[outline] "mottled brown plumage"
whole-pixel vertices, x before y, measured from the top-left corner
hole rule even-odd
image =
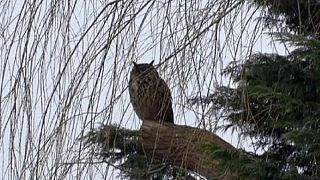
[[[136,113],[141,120],[147,120],[162,121],[167,122],[174,123],[174,119],[173,114],[171,98],[171,93],[169,88],[165,81],[161,78],[156,70],[153,65],[153,61],[147,65],[147,63],[139,64],[135,63],[130,75],[129,88],[130,100]]]

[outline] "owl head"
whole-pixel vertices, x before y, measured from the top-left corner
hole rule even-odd
[[[151,63],[143,63],[139,64],[135,62],[133,62],[134,67],[133,68],[131,72],[131,76],[137,77],[152,76],[158,76],[158,74],[156,70],[153,65],[154,61],[149,62]]]

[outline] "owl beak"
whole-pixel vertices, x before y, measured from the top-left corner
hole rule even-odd
[[[152,66],[154,62],[154,60],[153,60],[148,64]]]

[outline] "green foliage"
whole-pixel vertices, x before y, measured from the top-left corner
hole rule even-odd
[[[320,41],[291,34],[271,34],[282,41],[288,43],[297,48],[286,56],[282,56],[275,54],[256,54],[251,56],[244,62],[233,62],[225,70],[223,74],[231,77],[233,81],[237,84],[237,88],[224,87],[218,87],[214,93],[201,101],[213,105],[212,109],[224,109],[225,118],[230,124],[224,127],[227,129],[231,127],[240,127],[244,135],[249,135],[258,138],[254,145],[265,148],[269,146],[269,151],[261,156],[261,161],[251,167],[253,168],[262,167],[264,169],[255,169],[255,172],[262,172],[275,174],[274,169],[280,169],[277,176],[272,179],[289,179],[296,176],[300,178],[305,177],[316,179],[320,176],[319,168],[320,154],[320,100],[319,96],[320,88]],[[241,164],[250,169],[245,162],[239,162],[238,158],[233,159],[235,165]],[[299,170],[300,174],[289,171],[290,167],[294,167]],[[238,170],[243,173],[248,171],[241,168]],[[262,179],[269,177],[264,175],[258,178]],[[198,102],[199,98],[194,98],[194,103]],[[249,178],[252,174],[247,174]],[[289,162],[289,159],[294,159]]]
[[[122,159],[129,154],[136,154],[137,150],[138,131],[121,128],[114,125],[105,125],[107,126],[102,126],[98,128],[88,132],[82,139],[88,145],[97,145],[99,150],[97,154],[100,156],[113,162],[118,161]]]
[[[203,147],[211,151],[210,158],[215,159],[220,159],[222,163],[223,169],[229,169],[234,172],[239,172],[239,179],[274,179],[272,180],[279,179],[299,179],[301,180],[309,178],[307,176],[298,174],[296,171],[287,171],[285,172],[281,171],[275,163],[270,160],[266,161],[264,157],[253,154],[249,154],[243,151],[239,150],[222,149],[214,145],[210,144]]]
[[[81,139],[88,146],[96,146],[98,147],[95,153],[99,159],[102,159],[109,164],[113,164],[115,168],[121,169],[121,176],[128,177],[135,179],[144,176],[145,172],[143,170],[147,169],[148,161],[144,155],[139,154],[138,147],[138,131],[121,128],[116,125],[103,125],[98,128],[90,131]],[[120,165],[114,165],[118,163]]]
[[[320,18],[319,13],[320,15],[320,2],[316,0],[298,0],[300,1],[294,0],[253,0],[254,3],[260,7],[263,7],[266,13],[263,17],[267,26],[272,27],[276,26],[276,27],[289,30],[297,33],[315,37],[319,37],[319,32]]]

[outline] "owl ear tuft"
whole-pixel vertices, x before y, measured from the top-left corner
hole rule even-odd
[[[154,60],[153,60],[148,64],[152,66],[153,66]]]
[[[137,63],[133,61],[133,64],[136,68],[137,64]]]

